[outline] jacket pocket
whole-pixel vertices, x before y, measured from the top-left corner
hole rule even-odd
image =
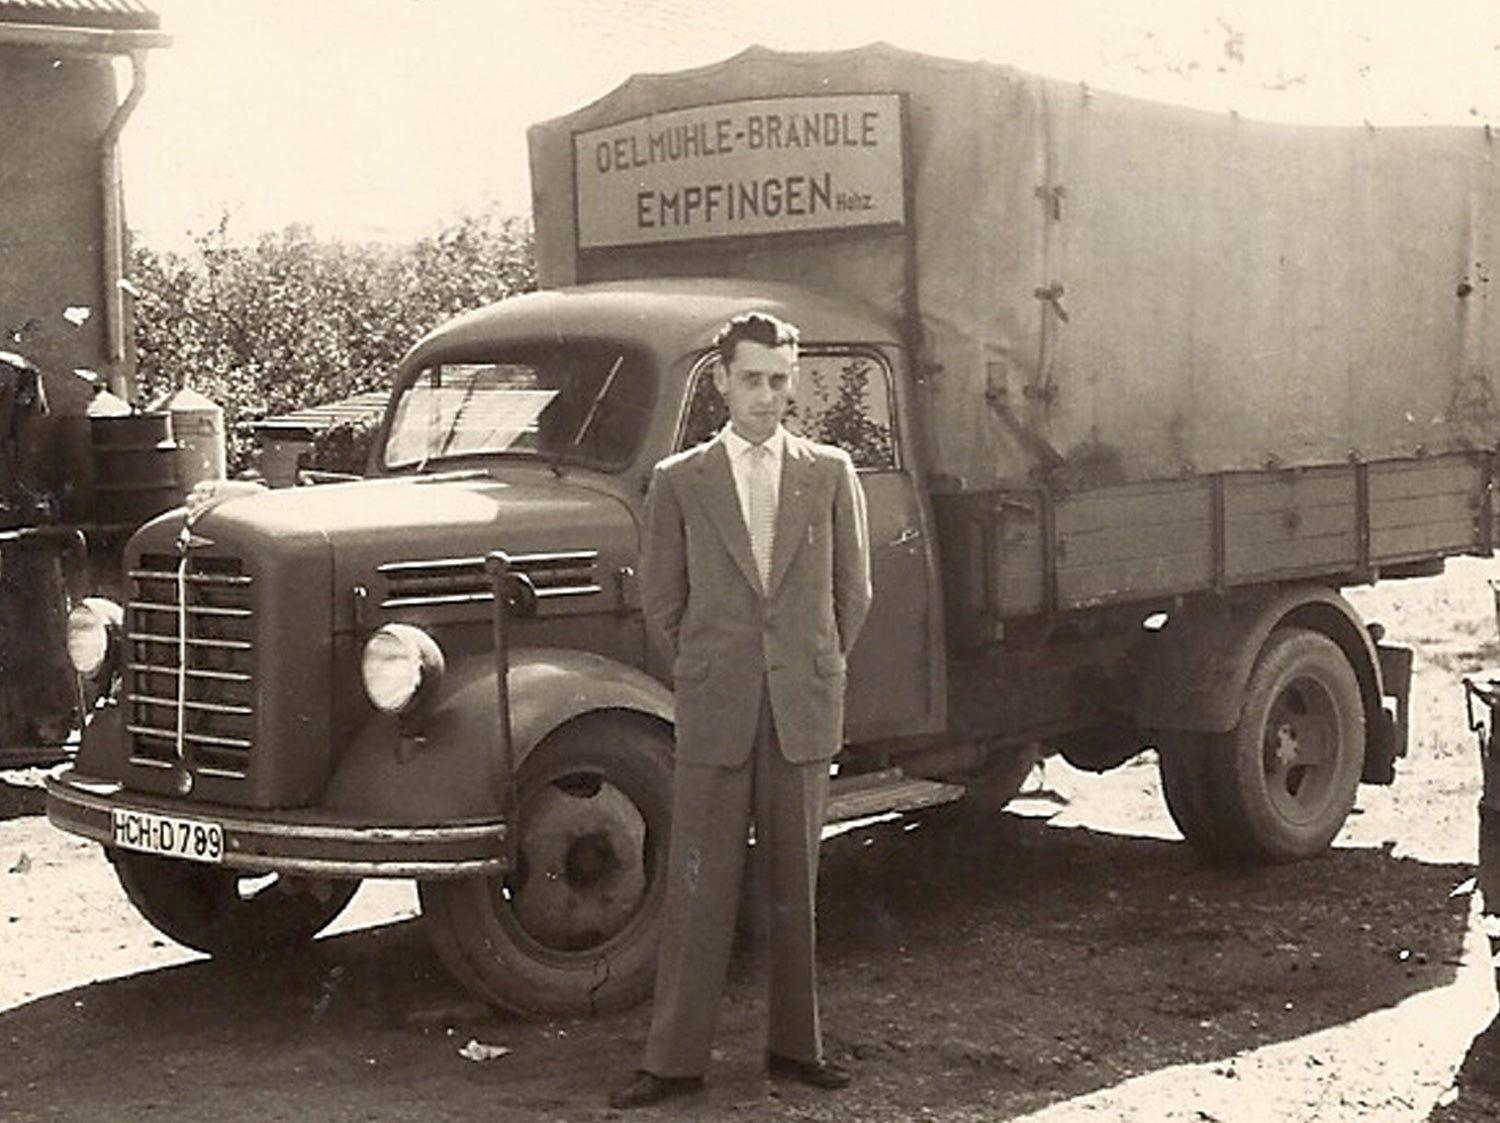
[[[846,666],[844,656],[837,652],[816,653],[814,662],[815,672],[822,677],[833,677],[845,673]]]
[[[699,656],[679,656],[673,664],[673,675],[674,681],[700,681],[708,678],[710,667],[710,661],[707,657]]]

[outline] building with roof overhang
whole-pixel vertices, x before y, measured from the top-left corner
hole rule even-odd
[[[161,30],[158,16],[139,0],[0,0],[0,349],[20,353],[43,369],[96,371],[121,397],[130,397],[134,372],[128,296],[123,287],[126,237],[119,154],[120,136],[145,90],[148,52],[171,42]]]

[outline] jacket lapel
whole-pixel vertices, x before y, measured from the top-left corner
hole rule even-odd
[[[767,597],[773,596],[789,569],[804,538],[811,516],[814,471],[812,459],[802,441],[789,434],[785,445],[770,577],[766,593]]]
[[[741,509],[727,452],[722,441],[713,441],[699,460],[697,472],[700,498],[709,518],[719,533],[728,552],[752,588],[760,588],[760,582],[751,547],[749,535]]]

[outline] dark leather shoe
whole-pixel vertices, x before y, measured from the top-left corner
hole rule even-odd
[[[767,1056],[767,1068],[772,1078],[796,1081],[808,1086],[824,1090],[837,1090],[847,1087],[852,1079],[848,1071],[825,1060],[815,1061],[804,1061],[769,1052]]]
[[[647,1106],[672,1098],[693,1093],[701,1090],[704,1082],[702,1076],[674,1077],[661,1077],[644,1070],[639,1070],[628,1085],[612,1093],[609,1098],[610,1107],[618,1109],[628,1109]]]

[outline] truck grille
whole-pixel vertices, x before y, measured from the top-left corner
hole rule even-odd
[[[237,558],[146,554],[129,573],[131,588],[127,611],[128,665],[128,726],[134,763],[164,768],[187,762],[199,773],[237,777],[245,776],[253,741],[254,706],[252,581]]]
[[[381,607],[387,609],[459,604],[487,603],[492,600],[492,587],[483,556],[392,562],[380,566],[379,571],[386,580],[387,588]],[[597,550],[579,550],[517,555],[510,557],[511,572],[526,578],[539,602],[553,598],[593,595],[603,591],[596,578]]]

